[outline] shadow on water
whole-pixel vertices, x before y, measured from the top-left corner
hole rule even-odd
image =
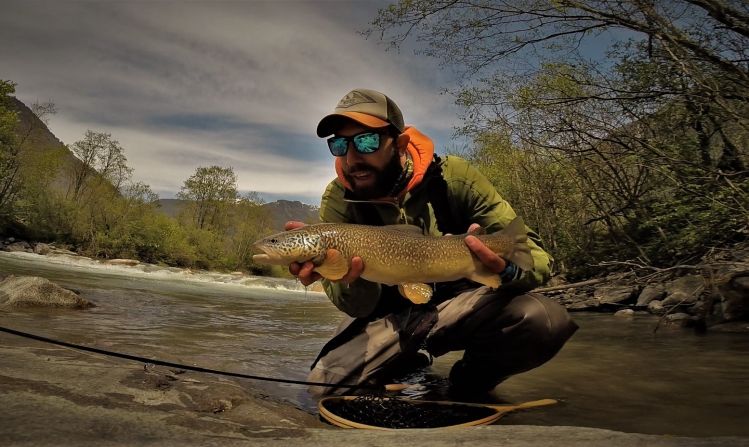
[[[67,341],[163,360],[249,374],[304,380],[311,362],[335,328],[341,316],[322,294],[253,288],[227,284],[168,280],[143,276],[133,277],[45,263],[43,256],[33,263],[2,255],[0,259],[0,274],[39,275],[78,291],[98,306],[85,311],[43,310],[0,311],[0,325]],[[749,409],[749,338],[744,334],[709,333],[701,337],[683,329],[665,326],[653,333],[657,319],[647,314],[628,319],[599,314],[574,314],[580,329],[551,362],[530,372],[512,377],[495,389],[490,397],[495,401],[514,403],[552,397],[562,402],[557,406],[509,414],[501,419],[502,424],[567,425],[595,427],[631,432],[696,436],[749,435],[749,425],[744,422]],[[445,379],[453,362],[460,358],[460,352],[437,358],[431,367],[411,377],[424,388],[405,391],[407,397],[445,398],[447,390]],[[316,404],[302,386],[246,381],[248,385],[313,412]]]

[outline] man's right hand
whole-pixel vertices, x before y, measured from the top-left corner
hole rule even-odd
[[[308,261],[303,263],[294,262],[289,265],[289,272],[298,278],[302,285],[307,286],[322,278],[320,274],[314,271],[315,266],[312,262]],[[349,263],[349,272],[342,278],[339,281],[348,285],[360,276],[364,269],[363,260],[358,256],[354,256]],[[284,228],[287,231],[296,229],[305,226],[304,222],[294,221],[289,221],[285,223]]]

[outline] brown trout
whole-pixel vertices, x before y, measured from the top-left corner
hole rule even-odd
[[[439,237],[423,236],[419,227],[407,225],[374,226],[334,223],[324,223],[305,226],[301,228],[272,235],[255,242],[254,247],[264,253],[252,256],[255,262],[267,264],[288,265],[293,262],[312,261],[316,266],[314,270],[326,279],[339,280],[348,272],[350,259],[355,256],[362,257],[364,268],[361,277],[367,280],[388,285],[398,285],[401,294],[416,304],[423,304],[431,299],[432,289],[426,284],[450,281],[466,278],[496,289],[500,284],[499,275],[489,270],[470,250],[464,242],[465,235],[450,235]],[[492,234],[476,236],[495,253],[512,262],[525,271],[532,270],[533,264],[524,223],[521,217],[516,217],[506,228]]]

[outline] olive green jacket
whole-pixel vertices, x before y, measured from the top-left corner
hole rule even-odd
[[[438,181],[439,172],[435,166],[430,166],[422,181],[404,195],[399,204],[382,201],[356,201],[348,198],[349,194],[339,179],[333,180],[328,186],[321,200],[320,215],[322,222],[367,224],[374,225],[409,224],[422,228],[423,234],[438,236],[442,234],[438,228],[433,207],[429,200],[428,188]],[[440,163],[443,177],[447,185],[447,205],[454,227],[460,229],[454,233],[467,231],[470,224],[477,223],[489,233],[499,231],[516,217],[514,210],[497,192],[488,179],[466,161],[456,156],[446,156]],[[367,317],[373,312],[385,295],[398,295],[396,288],[386,286],[359,278],[348,286],[341,283],[322,280],[323,286],[328,296],[338,309],[354,317]],[[538,235],[527,227],[529,238],[528,242],[534,262],[534,270],[523,273],[521,277],[501,287],[523,292],[539,286],[549,279],[553,259],[543,249]]]

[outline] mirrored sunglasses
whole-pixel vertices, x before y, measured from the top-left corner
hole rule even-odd
[[[349,142],[352,142],[356,151],[362,154],[370,154],[378,150],[380,146],[380,134],[375,132],[365,132],[350,137],[338,136],[333,136],[327,140],[331,154],[337,157],[346,155],[349,146]]]

